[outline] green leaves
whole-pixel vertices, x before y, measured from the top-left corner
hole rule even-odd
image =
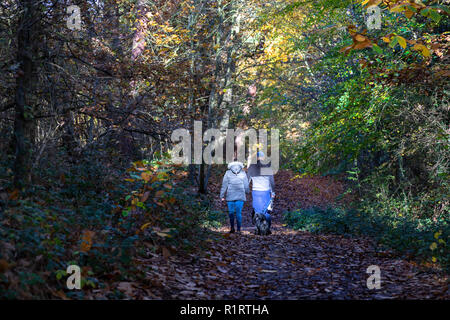
[[[377,45],[378,44],[373,44],[372,49],[378,54],[383,54],[383,52],[382,48]]]
[[[430,7],[428,7],[420,11],[420,14],[423,16],[431,18],[434,22],[438,23],[441,19],[441,15],[434,9]],[[444,8],[444,6],[441,6],[441,8]],[[448,8],[447,9],[448,11]]]

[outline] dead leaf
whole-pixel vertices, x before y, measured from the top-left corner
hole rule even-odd
[[[0,259],[0,273],[4,273],[6,271],[10,268],[10,264],[4,259]]]
[[[87,252],[89,251],[91,247],[93,242],[93,238],[95,234],[95,232],[88,230],[84,230],[81,239],[81,249],[79,249],[83,252]]]
[[[162,247],[162,253],[164,258],[168,259],[171,255],[170,251],[166,247]]]

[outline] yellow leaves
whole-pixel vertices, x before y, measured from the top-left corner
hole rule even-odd
[[[416,2],[410,1],[405,1],[401,2],[397,1],[393,3],[395,4],[390,5],[389,11],[396,13],[403,13],[409,20],[417,11],[427,7],[425,5],[417,1]]]
[[[436,249],[437,249],[437,244],[438,243],[434,242],[430,245],[430,248],[432,251]]]
[[[140,229],[143,231],[144,230],[149,226],[150,226],[151,223],[149,222],[147,223],[146,223],[143,225],[142,225]]]
[[[396,36],[397,38],[397,40],[400,46],[405,49],[407,45],[406,40],[406,39],[400,36]]]
[[[416,42],[413,40],[408,40],[401,36],[394,34],[390,34],[383,37],[382,38],[383,42],[388,43],[389,43],[391,48],[396,47],[394,46],[398,43],[404,50],[406,48],[408,43],[413,44]]]
[[[442,234],[442,230],[439,231],[434,233],[434,238],[439,241],[437,242],[444,245],[446,244],[444,240],[443,239],[439,239],[439,238]],[[435,244],[434,242],[432,245]],[[430,248],[431,250],[431,245]],[[435,247],[434,245],[433,247]]]
[[[169,176],[168,175],[166,172],[160,172],[157,174],[157,178],[160,182],[161,181],[168,179]]]
[[[171,235],[167,233],[163,232],[156,232],[157,235],[164,238],[167,237],[171,237]]]
[[[162,230],[157,229],[159,228],[154,228],[155,233],[159,236],[164,238],[168,238],[172,237],[169,233],[173,230],[175,229],[171,228],[166,228]]]
[[[411,10],[407,7],[404,12],[404,15],[409,19],[414,15],[414,11]]]
[[[363,0],[362,3],[363,6],[367,7],[376,6],[374,5],[379,5],[382,1],[383,0]]]
[[[88,252],[92,246],[93,240],[93,238],[95,234],[95,232],[88,230],[84,230],[82,234],[81,241],[81,251],[84,252]]]
[[[414,50],[418,51],[425,57],[429,57],[431,56],[431,52],[427,47],[422,44],[415,44],[413,47]]]
[[[432,262],[435,263],[437,262],[437,258],[436,257],[432,257]]]
[[[396,13],[401,13],[403,12],[405,8],[403,7],[406,5],[402,4],[397,4],[399,5],[395,5],[389,9],[391,10],[389,11]]]

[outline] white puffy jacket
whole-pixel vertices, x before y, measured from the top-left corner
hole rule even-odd
[[[249,184],[248,179],[246,174],[243,170],[244,165],[240,162],[232,162],[228,165],[228,169],[224,176],[220,193],[220,198],[224,198],[226,192],[226,201],[235,201],[237,200],[246,201],[246,196],[245,194],[249,192]]]

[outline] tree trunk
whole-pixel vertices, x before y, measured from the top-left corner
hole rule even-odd
[[[40,19],[38,15],[39,10],[37,8],[40,3],[32,0],[22,0],[20,3],[23,11],[19,22],[17,39],[18,43],[17,61],[20,65],[17,75],[15,98],[15,116],[14,127],[15,149],[15,161],[13,166],[15,187],[20,188],[26,187],[31,182],[31,164],[32,160],[31,155],[35,137],[35,122],[33,118],[34,111],[32,98],[35,81],[35,69],[34,60],[37,49]]]

